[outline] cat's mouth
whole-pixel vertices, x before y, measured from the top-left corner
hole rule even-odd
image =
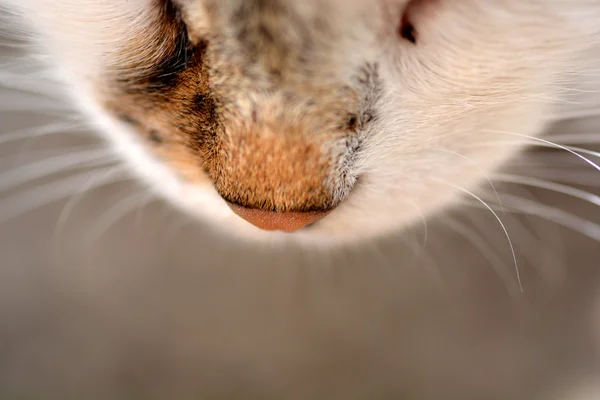
[[[269,211],[253,208],[249,208],[232,203],[227,202],[228,206],[240,217],[255,226],[263,230],[270,231],[281,231],[291,233],[309,227],[327,215],[331,210],[301,212],[283,212]]]
[[[315,226],[320,224],[319,222],[325,218],[337,208],[352,193],[347,193],[342,201],[338,201],[325,207],[307,207],[303,209],[277,211],[273,208],[264,208],[254,207],[228,199],[224,196],[221,196],[229,208],[239,217],[254,226],[264,231],[276,231],[288,233],[292,233],[300,231],[306,231]],[[362,175],[355,178],[352,187],[353,189],[360,184],[363,179]]]

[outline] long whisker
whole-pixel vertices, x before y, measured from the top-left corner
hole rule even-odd
[[[514,212],[527,214],[536,216],[547,220],[580,233],[590,238],[600,242],[600,225],[551,206],[510,194],[502,193],[502,196],[505,201],[505,206],[508,206],[507,212]]]
[[[4,144],[15,141],[46,135],[61,133],[72,133],[73,129],[85,126],[81,122],[66,121],[58,121],[60,122],[51,123],[36,127],[32,127],[7,133],[0,134],[0,144]]]
[[[568,169],[552,168],[544,168],[546,169],[539,168],[539,170],[528,169],[528,172],[536,177],[550,179],[556,182],[560,182],[582,186],[595,187],[600,187],[600,181],[597,175],[591,173],[587,173],[579,171],[573,171]]]
[[[100,240],[105,233],[110,230],[111,227],[128,214],[143,206],[149,202],[155,197],[153,192],[144,191],[143,193],[136,192],[135,194],[125,198],[118,202],[106,212],[98,217],[98,222],[89,230],[85,240],[85,247],[88,248],[94,243]]]
[[[106,149],[95,149],[87,151],[81,151],[73,153],[49,158],[27,165],[15,168],[0,175],[0,192],[5,191],[19,185],[39,178],[44,177],[76,167],[80,166],[91,167],[98,167],[117,160],[118,156]]]
[[[475,194],[468,190],[459,186],[450,183],[439,179],[434,179],[441,183],[445,184],[470,196],[479,202],[492,213],[500,225],[507,239],[513,259],[515,267],[517,278],[521,292],[523,292],[523,288],[519,269],[515,249],[507,229],[501,218],[499,216],[490,205],[488,205],[485,201]]]
[[[54,231],[54,237],[58,237],[63,231],[70,216],[79,202],[81,202],[85,194],[90,192],[92,189],[103,186],[110,183],[115,183],[121,180],[123,181],[131,179],[130,177],[123,177],[119,180],[118,175],[128,170],[128,165],[117,165],[107,170],[102,174],[96,174],[83,185],[71,196],[62,209],[57,219]]]
[[[600,158],[600,152],[589,149],[579,147],[563,145],[539,143],[529,143],[528,146],[534,146],[538,147],[565,150],[572,154],[578,155],[578,159],[579,158],[585,161],[596,169],[597,165],[590,160],[580,155],[584,154]],[[519,141],[499,140],[494,140],[483,143],[474,144],[470,146],[471,148],[484,147],[494,146],[502,144],[516,144],[520,143]]]
[[[2,97],[0,97],[0,112],[3,113],[25,111],[31,111],[35,110],[36,114],[42,111],[62,111],[60,112],[73,111],[64,103],[58,102],[54,99],[45,98],[38,95],[31,95],[17,90],[16,92],[2,93]]]
[[[481,165],[474,160],[459,153],[450,150],[438,148],[434,150],[443,152],[454,155],[470,163],[481,172],[490,185],[492,189],[496,195],[498,202],[502,209],[502,202],[494,184],[490,178],[489,174],[481,166]]]
[[[536,216],[526,214],[519,214],[519,218],[510,218],[510,227],[512,238],[518,238],[520,254],[524,258],[528,260],[531,266],[537,266],[537,269],[545,282],[558,282],[560,279],[560,274],[563,270],[560,257],[559,254],[563,246],[563,239],[558,225],[554,224],[550,227],[541,225]],[[498,206],[492,203],[488,203],[493,209],[498,210]],[[482,235],[491,233],[487,229]],[[480,203],[476,204],[483,209]],[[518,214],[513,211],[513,215]],[[474,226],[478,226],[475,221]],[[496,244],[496,239],[492,243]]]
[[[540,188],[564,194],[586,201],[595,205],[600,206],[600,196],[566,185],[540,179],[529,177],[507,174],[495,174],[495,179],[508,183],[515,183]]]
[[[600,145],[600,133],[577,133],[573,134],[558,134],[548,135],[547,138],[557,142],[568,143],[570,144],[595,145],[593,144]]]
[[[572,154],[591,166],[600,172],[600,166],[580,154],[580,153],[589,154],[600,157],[600,153],[585,149],[577,148],[570,146],[564,146],[544,139],[522,134],[509,132],[495,131],[489,131],[492,133],[496,133],[517,136],[548,145],[548,146],[564,150]]]
[[[41,80],[38,72],[35,74],[35,78],[29,79],[25,79],[24,74],[9,74],[4,71],[0,71],[0,85],[5,88],[22,92],[40,95],[47,97],[56,98],[56,94],[61,92],[61,87],[56,84],[56,82],[44,79],[43,84],[39,84]],[[60,98],[56,100],[65,101]]]
[[[480,235],[478,235],[474,228],[471,227],[455,218],[450,217],[446,217],[441,221],[451,229],[468,240],[488,261],[498,276],[506,283],[507,287],[512,288],[514,285],[514,280],[506,272],[505,266],[502,260],[489,244],[484,241]]]
[[[75,176],[56,182],[51,182],[6,198],[0,202],[0,224],[4,223],[36,209],[68,197],[78,188],[85,184],[90,179],[98,174],[106,171],[106,169],[101,169],[78,174]]]

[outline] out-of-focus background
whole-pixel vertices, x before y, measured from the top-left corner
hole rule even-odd
[[[507,201],[506,209],[496,208],[514,244],[523,291],[519,289],[513,257],[504,232],[494,215],[475,201],[428,221],[426,240],[423,227],[336,250],[318,249],[291,244],[267,245],[245,244],[185,215],[156,198],[106,157],[105,144],[90,131],[55,115],[65,115],[65,104],[38,94],[40,87],[26,78],[28,64],[15,64],[19,53],[8,31],[0,51],[3,66],[19,65],[16,72],[0,71],[0,184],[0,399],[487,399],[571,399],[571,390],[583,390],[599,376],[600,300],[600,238],[593,239],[600,216],[599,205],[544,189],[496,183],[496,191]],[[538,149],[520,157],[510,166],[514,174],[558,179],[599,195],[600,174],[569,152]],[[593,134],[600,125],[600,117],[567,121],[552,127],[553,134]],[[511,208],[528,208],[542,217],[516,215]]]

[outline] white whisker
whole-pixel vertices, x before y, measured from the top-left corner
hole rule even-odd
[[[470,163],[481,172],[484,177],[488,182],[496,195],[499,204],[502,209],[502,203],[495,186],[490,178],[489,174],[481,167],[481,165],[474,160],[459,153],[450,150],[438,148],[434,150],[445,152],[456,156]]]
[[[58,237],[63,230],[70,216],[79,202],[81,202],[85,194],[90,192],[94,188],[102,186],[109,183],[114,183],[120,181],[112,176],[118,175],[128,170],[128,166],[121,164],[108,169],[104,174],[96,174],[83,185],[71,196],[62,209],[57,219],[54,231],[54,237]],[[131,179],[127,177],[122,180]]]
[[[156,195],[153,190],[150,190],[148,194],[148,198],[149,197],[148,201],[143,202],[141,206],[137,209],[135,217],[135,226],[138,231],[141,230],[143,217],[144,215],[145,207],[152,203],[152,201],[156,199]]]
[[[529,146],[534,146],[538,147],[564,150],[571,154],[576,155],[583,160],[588,164],[592,165],[596,169],[600,168],[590,160],[580,155],[584,154],[599,158],[600,158],[600,152],[589,149],[578,147],[566,145],[561,145],[551,142],[546,143],[530,143]],[[482,147],[495,145],[502,144],[515,144],[519,142],[513,141],[492,141],[487,143],[476,145],[471,146],[474,147]]]
[[[478,235],[474,228],[471,227],[455,218],[449,217],[445,217],[441,221],[449,227],[449,228],[465,238],[481,253],[490,264],[496,273],[505,283],[507,287],[512,289],[515,282],[507,272],[503,261],[489,244],[484,241],[480,235]],[[510,293],[514,290],[509,289]]]
[[[530,169],[526,170],[531,174],[539,178],[545,178],[554,181],[583,186],[594,187],[600,187],[600,181],[597,175],[580,171],[575,171],[567,169],[548,168],[542,169],[540,167],[538,171]]]
[[[600,196],[569,186],[553,182],[535,178],[508,174],[496,174],[494,178],[507,183],[514,183],[545,189],[559,193],[565,194],[570,196],[576,198],[586,201],[595,205],[600,206]]]
[[[468,190],[459,186],[450,183],[439,179],[434,179],[441,183],[445,184],[458,190],[470,196],[482,204],[486,208],[490,211],[499,223],[507,239],[513,259],[520,290],[523,292],[523,288],[519,269],[515,250],[511,239],[507,229],[501,218],[499,216],[490,205],[489,205],[482,199],[475,194]]]
[[[525,138],[539,143],[542,143],[548,146],[564,150],[572,154],[591,166],[600,172],[600,167],[595,163],[582,155],[580,153],[592,155],[596,157],[600,157],[600,153],[585,149],[578,148],[570,146],[564,146],[544,139],[522,134],[516,133],[497,131],[489,131],[492,133],[497,133],[509,135],[513,135],[519,137]]]
[[[600,225],[574,215],[560,209],[514,195],[503,193],[502,196],[506,204],[514,209],[508,209],[508,212],[516,212],[528,214],[540,217],[558,224],[600,242]]]
[[[411,200],[407,199],[402,199],[407,203],[413,206],[419,215],[421,219],[423,227],[423,237],[421,243],[420,249],[416,253],[417,258],[421,252],[426,248],[429,238],[429,231],[427,218],[422,209],[417,203]]]
[[[108,232],[113,225],[130,213],[145,205],[154,198],[153,192],[144,191],[141,193],[137,192],[130,196],[120,200],[109,209],[98,217],[98,220],[95,225],[91,227],[86,235],[84,242],[85,248],[90,248],[92,244],[98,242],[106,232]]]
[[[36,209],[68,197],[76,190],[98,174],[106,171],[106,169],[101,169],[78,174],[72,177],[56,182],[51,182],[17,194],[5,199],[0,202],[0,224],[4,223]]]
[[[56,98],[56,93],[60,93],[62,88],[54,82],[50,81],[44,81],[42,85],[38,76],[27,80],[23,74],[2,74],[3,71],[0,71],[0,86],[12,90],[14,90],[26,93],[41,95],[45,97],[55,98],[57,101],[64,102],[64,99]]]
[[[71,110],[62,104],[52,100],[53,99],[46,99],[39,96],[26,96],[18,97],[12,94],[10,97],[0,97],[0,113],[27,112],[35,111],[38,114],[46,114],[52,111],[60,115],[58,111],[65,113]]]
[[[600,145],[600,133],[580,133],[578,134],[558,134],[548,135],[547,138],[552,140],[556,142],[560,142],[564,143],[586,145]]]
[[[85,151],[79,151],[46,159],[10,170],[0,175],[0,192],[2,192],[30,181],[44,177],[73,168],[81,166],[90,167],[98,167],[117,160],[118,156],[107,149],[96,149]]]
[[[84,126],[82,123],[70,121],[62,121],[34,127],[26,128],[22,130],[13,131],[8,133],[4,133],[0,134],[0,144],[7,144],[5,143],[46,135],[62,133],[71,133],[76,128],[80,128]]]

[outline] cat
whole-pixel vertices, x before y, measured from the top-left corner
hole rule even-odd
[[[489,176],[520,157],[527,146],[542,146],[574,152],[540,136],[550,125],[572,112],[581,112],[581,97],[598,89],[587,83],[590,71],[599,58],[600,4],[593,0],[465,1],[437,0],[304,0],[89,0],[83,3],[75,0],[1,0],[20,17],[31,34],[34,51],[45,56],[48,67],[76,105],[146,184],[188,215],[210,224],[216,230],[245,241],[289,240],[311,244],[340,245],[371,240],[405,230],[460,203],[466,197],[485,208],[490,206],[478,191],[489,185]],[[571,89],[583,85],[581,93]]]

